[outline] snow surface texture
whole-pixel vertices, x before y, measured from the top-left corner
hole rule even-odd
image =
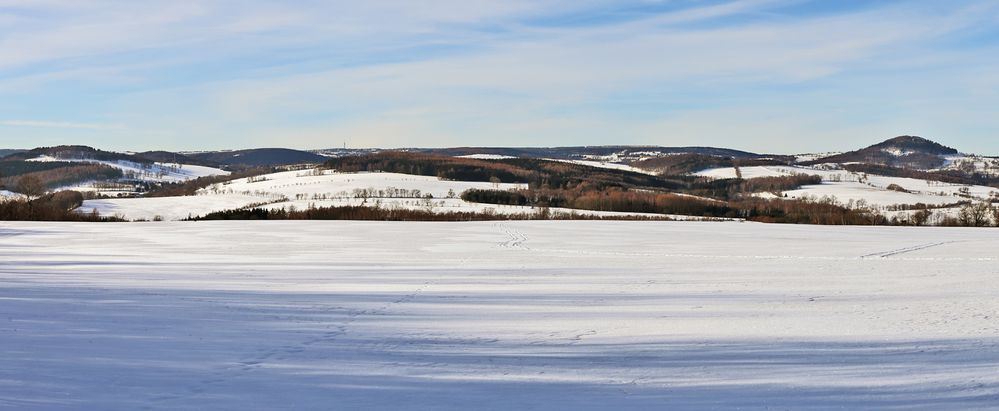
[[[328,171],[303,170],[276,173],[250,179],[239,179],[226,184],[217,184],[200,191],[198,196],[87,200],[78,211],[88,213],[94,210],[105,216],[117,216],[134,220],[151,220],[157,217],[167,220],[180,220],[213,212],[256,206],[273,209],[286,208],[306,209],[311,207],[354,206],[362,205],[389,208],[422,209],[437,212],[482,212],[491,211],[502,214],[536,213],[536,208],[521,206],[506,206],[465,202],[458,198],[462,192],[472,188],[508,190],[518,188],[526,188],[526,184],[516,184],[441,180],[435,177],[390,173],[339,173]],[[604,216],[629,215],[663,216],[655,214],[601,212],[553,208],[552,211]],[[359,198],[357,190],[364,190],[369,194]],[[432,194],[433,200],[420,198],[427,194]],[[687,219],[682,216],[670,216],[676,219]],[[455,198],[448,198],[453,191]]]
[[[0,321],[0,408],[34,410],[356,409],[360,410],[619,409],[916,409],[995,409],[999,404],[999,259],[999,231],[984,229],[832,227],[722,223],[579,222],[435,223],[335,222],[330,221],[94,224],[5,223],[0,228]]]

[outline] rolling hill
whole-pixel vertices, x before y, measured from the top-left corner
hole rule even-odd
[[[936,216],[930,223],[952,224],[966,206],[999,204],[999,159],[968,154],[919,136],[899,136],[858,150],[828,155],[767,155],[723,148],[697,147],[625,146],[530,148],[483,147],[382,149],[338,149],[307,151],[278,148],[178,153],[166,151],[119,153],[82,146],[44,147],[13,153],[0,161],[3,188],[16,192],[24,175],[38,176],[50,192],[68,189],[94,192],[89,198],[107,202],[88,202],[103,215],[180,218],[193,214],[251,207],[374,206],[421,209],[431,202],[436,209],[472,210],[497,209],[507,206],[729,218],[743,218],[775,222],[810,222],[818,224],[907,224],[917,212]],[[420,192],[420,198],[375,201],[357,192]],[[432,192],[416,182],[439,180],[458,191]],[[395,176],[391,183],[368,184],[367,179]],[[259,181],[280,180],[281,187],[263,189]],[[151,197],[116,202],[108,197]],[[312,186],[310,178],[323,180],[329,187]],[[223,191],[228,195],[212,199],[204,195]],[[475,190],[466,190],[466,183],[474,183]],[[503,184],[521,184],[515,190]]]
[[[949,160],[962,155],[955,149],[918,136],[899,136],[871,146],[858,150],[822,158],[808,162],[804,164],[843,163],[862,163],[909,169],[926,170],[938,169],[946,165]]]
[[[493,147],[421,148],[404,149],[408,151],[457,157],[462,156],[484,155],[525,158],[543,158],[572,160],[581,159],[623,161],[636,160],[649,157],[657,157],[681,154],[693,154],[744,159],[761,157],[764,155],[733,149],[709,147],[674,147],[652,146],[631,146],[614,145],[610,146],[541,147],[521,147],[517,148]]]
[[[225,166],[240,166],[247,167],[274,166],[298,164],[320,164],[327,160],[325,156],[306,151],[281,148],[261,148],[231,151],[221,151],[186,153],[183,154],[198,161],[208,162]]]

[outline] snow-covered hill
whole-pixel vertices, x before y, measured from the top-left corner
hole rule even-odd
[[[936,170],[952,170],[967,173],[975,173],[990,176],[999,176],[999,158],[976,155],[960,154],[962,155],[949,156],[945,157],[945,164]]]
[[[947,158],[960,155],[958,150],[918,136],[899,136],[871,146],[858,150],[813,160],[809,164],[822,163],[862,163],[921,170],[927,170],[941,167],[947,162]]]
[[[814,166],[757,166],[740,168],[743,178],[776,177],[800,174],[817,175],[823,178],[822,184],[804,186],[798,189],[782,192],[780,198],[816,201],[831,201],[849,207],[863,207],[890,217],[921,204],[935,209],[934,221],[947,216],[955,217],[959,212],[962,203],[999,202],[999,188],[987,186],[958,184],[911,178],[882,176],[839,169],[834,165],[822,164]],[[728,167],[704,170],[695,175],[711,178],[736,178],[736,168]],[[773,193],[756,193],[762,197],[773,198]]]
[[[527,187],[523,184],[455,181],[444,180],[434,177],[382,172],[343,173],[316,169],[281,172],[216,184],[201,190],[195,196],[88,200],[77,211],[88,213],[96,210],[100,215],[147,220],[158,219],[177,220],[219,211],[252,207],[279,209],[362,205],[389,208],[420,209],[436,212],[494,212],[502,214],[532,213],[538,210],[531,207],[483,204],[466,202],[460,198],[461,193],[469,189],[495,189],[506,190]],[[614,213],[553,208],[552,211],[606,216],[623,215],[644,215],[640,213]]]
[[[590,167],[624,171],[650,175],[657,175],[656,172],[635,167],[620,162],[599,160],[573,160],[551,159],[546,159],[546,160],[570,163],[582,165]]]
[[[149,182],[180,182],[206,176],[221,175],[229,175],[228,171],[210,167],[180,164],[156,163],[142,163],[128,160],[106,161],[90,159],[68,158],[60,158],[49,156],[39,156],[25,161],[49,162],[53,161],[66,162],[74,162],[105,165],[119,169],[124,173],[126,179]]]
[[[739,168],[744,178],[771,177],[787,176],[797,174],[817,175],[823,178],[823,184],[806,186],[799,190],[787,191],[789,198],[799,198],[804,196],[819,197],[827,196],[834,197],[843,202],[864,200],[870,204],[885,206],[922,203],[927,204],[950,204],[970,200],[984,201],[999,197],[999,188],[986,186],[957,184],[910,178],[881,176],[822,167],[788,166],[756,166]],[[736,178],[736,170],[730,167],[700,171],[696,175],[714,178]]]

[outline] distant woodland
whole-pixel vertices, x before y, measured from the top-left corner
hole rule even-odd
[[[340,207],[323,207],[300,210],[254,208],[250,209],[233,210],[211,213],[204,216],[189,218],[194,221],[229,220],[363,220],[386,221],[481,221],[514,220],[636,220],[643,221],[670,220],[666,217],[644,216],[626,216],[604,217],[572,213],[553,212],[543,207],[532,213],[502,214],[487,212],[434,212],[426,210],[396,209],[360,206],[342,206]]]
[[[46,190],[93,180],[107,180],[123,178],[122,170],[105,165],[70,162],[37,162],[15,161],[0,161],[0,187],[16,188],[23,178],[36,179]]]
[[[461,196],[466,201],[491,204],[570,208],[599,211],[692,215],[713,218],[737,218],[760,222],[835,225],[923,225],[933,211],[925,206],[911,216],[888,218],[869,208],[839,204],[830,198],[811,201],[777,198],[766,199],[746,194],[768,192],[779,198],[784,191],[794,190],[804,185],[821,184],[821,177],[813,175],[794,175],[745,179],[710,179],[681,174],[652,176],[623,170],[599,169],[568,163],[535,159],[482,160],[400,152],[388,152],[329,160],[324,166],[342,171],[382,171],[434,176],[447,179],[529,184],[526,190],[468,190]],[[993,207],[975,211],[968,209],[958,218],[942,219],[941,225],[982,225],[999,219]],[[681,156],[656,165],[670,164],[674,173],[686,173],[693,168],[718,166],[720,163],[705,163],[704,156]],[[985,220],[964,214],[996,216]],[[772,160],[754,160],[755,164]]]
[[[83,203],[83,194],[73,191],[61,191],[28,200],[4,201],[0,203],[0,220],[7,221],[74,221],[99,222],[120,221],[114,218],[102,217],[94,213],[88,214],[77,213],[72,211]]]
[[[553,207],[597,211],[744,219],[761,222],[839,225],[925,225],[935,213],[932,207],[918,204],[896,206],[893,211],[907,211],[890,218],[865,204],[841,204],[832,199],[787,199],[783,192],[823,182],[819,176],[803,174],[774,177],[713,179],[690,175],[696,169],[726,166],[738,167],[765,164],[780,164],[788,159],[736,159],[694,154],[649,159],[632,165],[659,172],[654,175],[623,170],[598,168],[568,162],[526,158],[487,160],[398,151],[373,153],[329,159],[322,167],[343,172],[393,172],[429,176],[450,180],[489,182],[496,184],[495,189],[468,190],[460,196],[466,201],[486,204],[528,206],[540,211],[515,216],[486,213],[435,213],[428,210],[405,210],[370,207],[335,207],[304,210],[262,209],[253,208],[209,214],[195,219],[334,219],[456,221],[511,219],[594,218],[579,215],[552,213]],[[48,190],[82,181],[121,178],[121,171],[105,165],[64,162],[0,161],[0,184],[32,198],[0,202],[0,220],[44,220],[109,221],[94,215],[81,215],[71,212],[83,200],[78,193],[59,193],[41,196]],[[944,181],[963,184],[997,183],[986,176],[946,172],[927,172],[874,164],[847,164],[846,168],[854,172]],[[245,169],[228,176],[203,177],[185,182],[152,186],[146,197],[194,195],[199,189],[241,178],[252,178],[276,171],[272,166]],[[991,204],[974,204],[970,202],[953,204],[961,208],[961,215],[935,218],[933,222],[940,225],[983,226],[999,223],[999,211]],[[522,183],[526,189],[500,191],[498,183]],[[770,193],[766,199],[752,193]]]

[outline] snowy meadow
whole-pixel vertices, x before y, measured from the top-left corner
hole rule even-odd
[[[999,406],[999,266],[999,231],[981,229],[793,226],[744,223],[544,221],[495,223],[245,222],[95,223],[3,223],[0,227],[0,409],[388,409],[455,410],[482,409],[994,409]]]

